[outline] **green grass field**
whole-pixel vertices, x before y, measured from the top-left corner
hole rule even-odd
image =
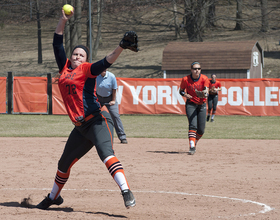
[[[215,116],[215,122],[207,122],[205,132],[203,138],[208,139],[280,139],[280,117],[275,117],[231,116]],[[71,122],[68,116],[52,115],[12,115],[0,114],[0,137],[67,137],[73,128],[74,126]],[[128,138],[136,137],[155,138],[188,138],[188,124],[187,117],[183,115],[122,115],[121,118]]]

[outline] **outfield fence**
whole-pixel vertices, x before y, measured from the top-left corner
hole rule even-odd
[[[117,78],[118,87],[117,94],[117,100],[119,104],[119,110],[120,114],[185,114],[185,99],[178,93],[181,81],[180,78],[163,79],[129,78]],[[50,74],[45,77],[14,77],[10,71],[7,77],[0,77],[0,113],[17,114],[54,114],[63,115],[67,113],[57,84]],[[240,115],[263,116],[280,116],[280,110],[279,106],[280,100],[280,79],[220,79],[222,89],[219,94],[219,100],[216,115]]]

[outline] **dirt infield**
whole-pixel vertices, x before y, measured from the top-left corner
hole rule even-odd
[[[94,148],[88,154],[73,166],[70,177],[61,194],[65,202],[60,206],[53,206],[47,211],[33,208],[51,191],[57,167],[57,162],[63,150],[66,138],[0,138],[1,144],[1,181],[0,214],[2,219],[27,219],[32,220],[43,219],[140,219],[159,219],[279,219],[280,200],[279,196],[280,182],[280,140],[200,140],[197,153],[191,157],[187,153],[187,141],[183,139],[151,139],[129,138],[128,145],[121,145],[116,138],[114,147],[116,155],[123,165],[131,188],[136,198],[136,207],[129,209],[125,209],[119,189],[98,157]],[[30,196],[32,203],[29,209],[20,206],[22,199]]]

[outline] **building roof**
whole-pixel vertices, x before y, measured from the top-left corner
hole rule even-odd
[[[162,66],[162,70],[183,70],[190,69],[191,63],[196,61],[200,62],[203,69],[250,69],[251,65],[251,56],[255,44],[263,57],[262,49],[257,41],[230,41],[208,42],[170,42],[165,48],[163,52]]]

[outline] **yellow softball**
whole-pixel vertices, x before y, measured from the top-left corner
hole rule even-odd
[[[74,9],[73,6],[72,6],[69,4],[65,4],[63,7],[63,9],[66,15],[71,15],[71,11],[75,10]]]

